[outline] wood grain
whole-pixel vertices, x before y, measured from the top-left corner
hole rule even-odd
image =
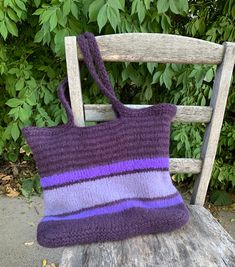
[[[76,37],[66,37],[65,40],[65,48],[66,58],[67,70],[69,89],[70,98],[71,102],[71,106],[74,118],[74,122],[76,126],[84,126],[85,124],[85,120],[83,106],[82,93],[80,77],[79,62],[78,63],[77,46]]]
[[[176,35],[152,33],[128,33],[124,34],[114,34],[96,37],[101,53],[102,59],[105,61],[128,62],[155,62],[166,63],[207,64],[218,64],[222,61],[224,48],[222,45],[217,44],[199,39]],[[79,59],[82,59],[82,55],[78,47],[78,55]]]
[[[202,161],[198,159],[186,158],[171,158],[170,161],[170,172],[173,173],[190,173],[195,174],[200,173],[201,169]]]
[[[172,121],[181,122],[197,122],[206,123],[210,121],[211,116],[212,112],[212,108],[210,107],[192,106],[177,106],[177,112],[175,117]],[[86,104],[84,105],[85,115],[85,120],[88,121],[107,121],[112,120],[115,116],[115,114],[110,104]],[[136,105],[132,104],[134,105],[126,105],[127,107],[135,109],[145,108],[150,106],[152,105]]]
[[[208,211],[203,207],[195,205],[190,205],[189,208],[191,217],[189,223],[181,229],[170,233],[141,236],[118,242],[108,242],[89,245],[69,247],[64,250],[61,262],[60,267],[139,267],[229,267],[235,267],[235,242],[231,237]]]
[[[216,74],[214,82],[212,95],[210,105],[213,109],[211,121],[207,126],[204,138],[202,147],[201,158],[203,161],[202,169],[200,174],[197,178],[195,183],[191,201],[192,204],[196,204],[203,205],[204,203],[211,175],[216,154],[217,147],[219,139],[225,111],[229,89],[231,83],[233,71],[235,60],[235,43],[225,43],[225,53],[224,58],[222,63],[219,67]]]

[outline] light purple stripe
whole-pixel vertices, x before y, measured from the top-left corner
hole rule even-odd
[[[169,158],[162,157],[155,157],[157,158],[138,159],[123,161],[115,163],[88,168],[73,171],[65,172],[63,173],[41,178],[41,185],[43,188],[66,183],[78,181],[82,179],[88,179],[100,176],[113,174],[127,171],[138,170],[149,168],[154,168],[158,169],[165,168],[169,168]]]
[[[42,221],[44,222],[49,221],[74,220],[72,219],[83,219],[88,217],[101,215],[120,212],[127,209],[132,208],[142,208],[146,209],[163,208],[172,206],[177,205],[183,203],[182,197],[179,194],[169,199],[151,200],[147,201],[135,200],[127,200],[120,203],[114,204],[110,206],[101,207],[81,212],[79,214],[75,214],[64,216],[52,216],[44,217]]]
[[[176,193],[176,189],[173,185],[168,171],[146,171],[144,172],[130,173],[128,174],[112,176],[107,179],[92,180],[85,183],[79,183],[44,191],[45,216],[51,216],[76,211],[81,209],[88,208],[98,205],[101,205],[122,199],[143,198],[157,198],[166,197],[175,193]]]

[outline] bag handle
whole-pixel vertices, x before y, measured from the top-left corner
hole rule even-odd
[[[94,36],[92,33],[87,33],[80,35],[77,37],[77,41],[83,55],[84,61],[91,75],[100,89],[110,101],[113,107],[114,111],[120,115],[124,112],[125,112],[125,107],[117,98],[114,91],[110,81],[102,59],[100,53],[98,46],[98,45]]]
[[[99,48],[94,35],[92,34],[94,33],[87,32],[83,34],[87,39],[89,41],[88,43],[94,62],[99,70],[100,78],[103,83],[108,90],[115,95],[112,85],[109,79],[109,77],[104,65],[103,61],[101,57]]]
[[[128,108],[118,100],[116,96],[110,81],[99,51],[98,45],[95,38],[93,34],[88,32],[81,35],[77,36],[77,41],[79,45],[84,57],[84,61],[91,75],[101,90],[106,96],[110,101],[115,112],[118,117],[125,113],[128,113]],[[74,125],[74,120],[73,113],[71,107],[68,90],[68,78],[66,77],[59,85],[58,92],[58,96],[61,102],[65,109],[68,119],[68,124]],[[94,62],[96,65],[95,67]]]

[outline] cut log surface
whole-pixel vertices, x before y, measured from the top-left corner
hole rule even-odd
[[[110,242],[87,245],[70,247],[65,248],[61,262],[60,267],[138,267],[156,267],[154,266],[171,267],[235,267],[235,242],[232,238],[206,209],[200,206],[194,205],[189,205],[190,215],[190,222],[185,226],[179,230],[170,233],[140,236],[117,242]]]

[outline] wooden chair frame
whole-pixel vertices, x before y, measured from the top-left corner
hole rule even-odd
[[[187,37],[164,34],[146,33],[128,33],[102,36],[96,37],[100,48],[103,60],[108,61],[178,63],[195,64],[215,64],[219,65],[216,72],[210,106],[177,106],[177,113],[174,120],[180,122],[199,122],[207,124],[203,142],[200,160],[196,159],[170,159],[170,171],[176,173],[196,173],[197,177],[192,194],[191,204],[198,204],[188,206],[190,214],[190,222],[180,230],[165,234],[140,236],[117,242],[96,243],[89,245],[69,247],[64,250],[60,267],[74,267],[81,266],[98,267],[102,266],[113,267],[140,267],[155,266],[174,267],[180,266],[201,267],[208,266],[235,267],[235,242],[223,228],[203,206],[205,199],[211,175],[225,110],[235,59],[235,44],[226,42],[222,45]],[[68,79],[71,104],[76,126],[84,126],[85,121],[106,121],[111,119],[115,116],[110,105],[83,104],[78,60],[83,59],[76,42],[76,37],[66,37],[65,43]],[[127,105],[134,108],[142,108],[148,105]]]

